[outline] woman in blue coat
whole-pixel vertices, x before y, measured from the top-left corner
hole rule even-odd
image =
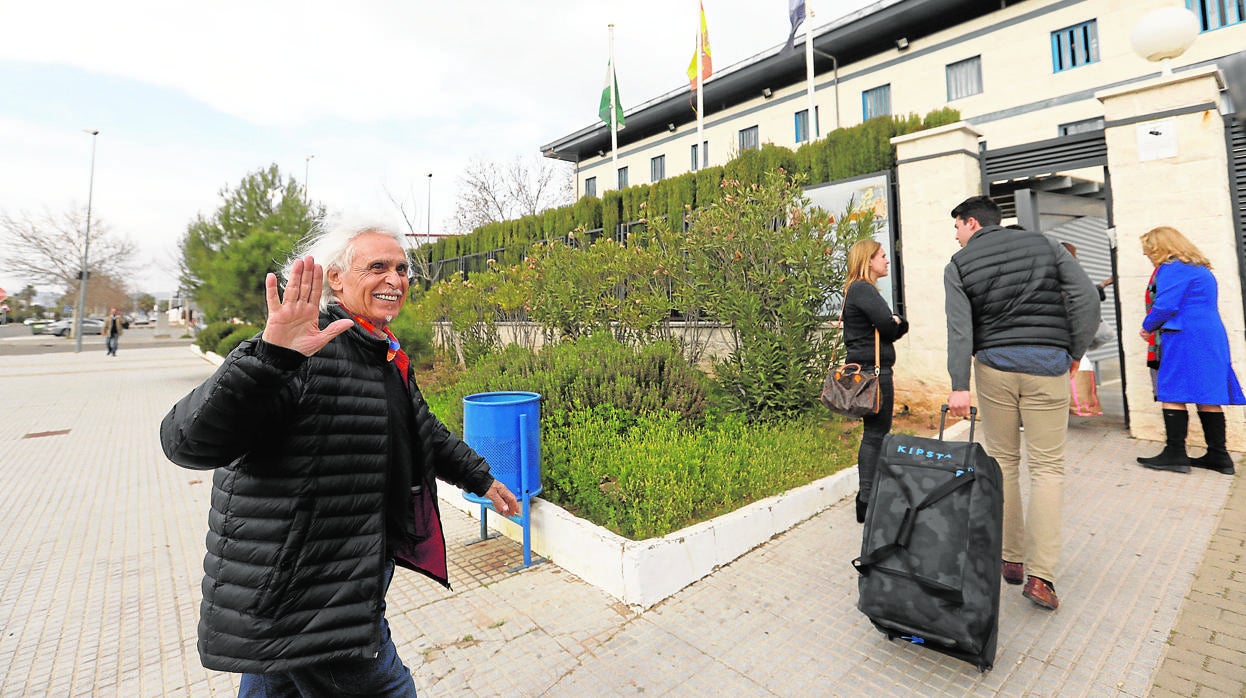
[[[1166,446],[1158,456],[1138,458],[1138,462],[1148,468],[1188,473],[1191,466],[1206,468],[1226,474],[1234,474],[1234,465],[1226,449],[1225,420],[1221,405],[1246,405],[1246,398],[1231,365],[1228,336],[1217,310],[1217,285],[1208,260],[1186,237],[1174,228],[1161,225],[1140,236],[1143,251],[1156,267],[1154,298],[1142,325],[1141,337],[1149,341],[1153,333],[1159,332],[1161,337],[1156,393],[1162,405],[1166,434]],[[1185,406],[1190,403],[1196,404],[1207,445],[1207,454],[1189,459],[1185,446],[1189,417]]]

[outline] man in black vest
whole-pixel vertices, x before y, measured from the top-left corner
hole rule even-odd
[[[970,197],[951,211],[961,250],[954,254],[944,273],[948,335],[948,368],[953,389],[947,401],[952,415],[968,416],[970,404],[969,380],[972,360],[986,451],[999,462],[1004,476],[1003,577],[1010,585],[1025,582],[1023,596],[1051,611],[1060,605],[1053,585],[1060,554],[1064,455],[1070,394],[1070,377],[1093,338],[1099,322],[1099,302],[1096,287],[1073,257],[1057,242],[1037,233],[1000,227],[1001,209],[987,196]],[[1024,426],[1031,500],[1023,514],[1020,491],[1021,431]]]

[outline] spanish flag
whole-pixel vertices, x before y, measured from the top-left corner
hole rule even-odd
[[[712,58],[705,14],[702,1],[700,5],[700,30],[699,34],[700,42],[699,48],[701,63],[700,83],[712,76]],[[690,89],[694,91],[698,88],[697,66],[698,48],[694,46],[694,54],[687,71],[687,75],[690,81]]]

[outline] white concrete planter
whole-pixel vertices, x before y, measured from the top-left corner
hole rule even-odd
[[[632,541],[577,517],[539,497],[532,500],[531,523],[531,545],[533,553],[546,558],[629,605],[648,608],[826,508],[857,491],[855,466],[799,488],[765,499],[706,522],[702,522],[660,538]],[[480,506],[464,499],[460,490],[445,483],[439,483],[439,494],[444,502],[478,519]],[[491,512],[488,518],[490,527],[515,541],[522,541],[522,531],[519,525]]]

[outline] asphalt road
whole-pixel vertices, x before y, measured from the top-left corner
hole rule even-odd
[[[74,352],[78,346],[76,340],[70,337],[59,337],[48,335],[33,335],[28,326],[17,324],[0,325],[0,356],[23,355],[62,352]],[[183,327],[162,328],[157,336],[156,326],[133,326],[122,334],[119,344],[118,353],[130,348],[168,346],[180,344],[189,345],[192,341]],[[105,352],[104,336],[88,334],[83,337],[82,352]]]

